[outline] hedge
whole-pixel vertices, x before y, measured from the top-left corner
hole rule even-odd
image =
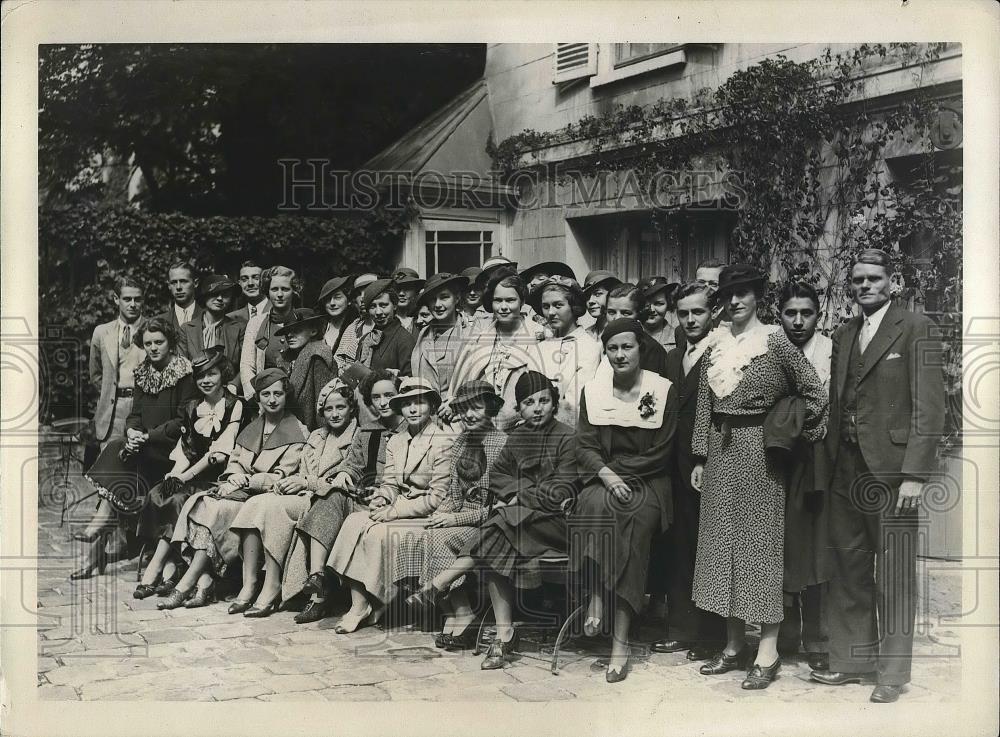
[[[144,285],[146,292],[144,315],[152,315],[162,311],[171,303],[165,280],[168,265],[178,260],[190,260],[201,273],[226,273],[235,278],[241,262],[250,258],[265,266],[280,264],[293,268],[305,278],[305,303],[310,304],[325,280],[336,274],[390,270],[411,214],[408,210],[376,210],[360,213],[345,213],[323,218],[286,215],[271,217],[195,217],[174,213],[150,213],[125,206],[105,207],[83,203],[62,209],[39,209],[39,321],[42,365],[39,415],[41,422],[74,415],[90,416],[97,394],[87,375],[89,343],[94,327],[115,317],[117,311],[111,297],[117,277],[128,274]]]

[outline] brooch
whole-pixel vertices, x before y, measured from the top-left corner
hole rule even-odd
[[[642,419],[646,419],[652,416],[655,412],[655,399],[652,393],[648,392],[643,396],[642,396],[638,404],[639,414]]]

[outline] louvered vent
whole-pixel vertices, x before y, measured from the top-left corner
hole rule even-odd
[[[559,83],[595,75],[597,71],[597,43],[558,43],[556,46],[554,83]]]

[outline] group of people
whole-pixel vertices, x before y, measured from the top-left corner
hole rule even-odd
[[[628,284],[608,271],[592,271],[581,285],[568,265],[554,262],[523,268],[501,256],[459,274],[437,273],[424,280],[413,270],[334,277],[321,286],[314,310],[303,306],[303,278],[288,267],[243,263],[237,282],[178,262],[167,273],[173,304],[164,314],[142,318],[143,288],[121,278],[115,296],[119,316],[94,330],[91,376],[101,390],[94,423],[103,451],[86,473],[100,495],[95,515],[76,537],[88,547],[78,580],[102,573],[109,558],[151,552],[134,597],[158,596],[160,609],[207,606],[225,580],[238,582],[228,613],[257,618],[294,607],[298,624],[329,617],[338,586],[348,590],[352,604],[335,629],[344,634],[377,622],[391,601],[446,614],[433,644],[454,651],[474,644],[478,592],[488,592],[497,627],[481,668],[502,668],[518,649],[521,596],[554,570],[565,570],[585,599],[583,635],[612,637],[607,682],[623,681],[629,673],[629,637],[641,613],[666,609],[664,637],[650,645],[653,652],[685,652],[707,677],[740,670],[744,689],[764,689],[776,678],[785,648],[806,650],[814,681],[829,684],[871,681],[873,702],[894,701],[909,680],[915,610],[916,520],[924,482],[936,472],[935,445],[943,427],[944,392],[929,320],[890,303],[892,261],[884,251],[860,252],[849,274],[849,289],[861,312],[828,338],[820,332],[821,300],[812,284],[790,281],[777,294],[778,324],[763,324],[758,315],[769,281],[752,266],[705,261],[688,284],[655,277]],[[745,640],[748,622],[761,629],[755,654]]]

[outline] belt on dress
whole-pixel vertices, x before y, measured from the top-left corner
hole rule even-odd
[[[727,444],[731,436],[731,428],[763,426],[768,413],[748,414],[731,414],[711,412],[711,422],[715,430],[722,433],[723,437],[723,444]]]

